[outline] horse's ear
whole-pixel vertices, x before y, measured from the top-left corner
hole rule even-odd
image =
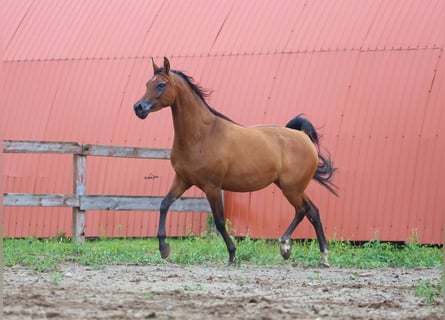
[[[168,57],[164,57],[164,71],[167,75],[169,73],[170,69],[170,64],[168,59],[166,58]]]
[[[156,64],[153,57],[152,58],[152,62],[154,74],[155,72],[156,74],[159,68]]]

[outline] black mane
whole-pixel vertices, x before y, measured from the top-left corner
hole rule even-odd
[[[170,72],[172,72],[182,78],[198,96],[204,103],[211,113],[215,115],[216,116],[231,122],[234,123],[237,123],[228,117],[209,106],[205,99],[206,97],[210,96],[210,91],[203,88],[194,82],[194,81],[193,77],[189,76],[182,72],[177,70],[170,70]],[[156,71],[156,74],[160,73],[164,70],[163,66]]]

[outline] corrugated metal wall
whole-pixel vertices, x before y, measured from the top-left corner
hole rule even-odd
[[[314,182],[307,191],[319,207],[328,236],[353,240],[367,240],[376,236],[382,240],[407,240],[415,231],[423,242],[443,243],[445,173],[441,169],[444,158],[445,63],[443,56],[445,37],[445,2],[438,0],[359,1],[348,0],[324,1],[156,1],[45,1],[9,1],[0,8],[4,47],[2,54],[4,86],[0,92],[2,113],[0,121],[4,139],[52,140],[149,147],[170,147],[173,135],[170,113],[165,109],[142,122],[133,115],[132,105],[143,93],[145,81],[152,75],[150,56],[169,56],[172,67],[192,75],[203,86],[213,90],[209,104],[239,122],[248,125],[263,123],[284,124],[296,114],[304,112],[323,133],[322,145],[331,151],[339,171],[336,181],[340,188],[340,198],[335,198]],[[168,161],[88,158],[87,190],[89,194],[165,195],[174,175]],[[256,237],[278,238],[291,221],[294,213],[277,188],[271,187],[259,192],[242,194],[226,193],[226,213],[237,233]],[[71,193],[71,158],[67,156],[5,154],[4,158],[5,192]],[[59,230],[70,234],[71,210],[56,208],[5,208],[4,231],[11,236],[54,236]],[[150,236],[156,233],[158,214],[147,212],[87,212],[87,236]],[[169,217],[169,235],[199,234],[206,229],[206,214],[173,213]],[[293,235],[298,238],[314,237],[314,231],[305,221]],[[200,190],[191,190],[186,195],[201,195]],[[159,179],[143,179],[149,175],[157,175]]]

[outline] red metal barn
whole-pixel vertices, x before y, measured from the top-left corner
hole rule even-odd
[[[319,208],[329,239],[369,240],[375,237],[381,240],[406,241],[416,234],[422,243],[443,243],[445,172],[443,168],[445,141],[445,2],[413,0],[257,1],[219,1],[193,0],[189,1],[103,0],[90,1],[42,0],[6,1],[0,8],[1,52],[2,59],[0,100],[2,139],[70,141],[110,145],[167,148],[171,146],[173,131],[169,109],[151,115],[145,122],[135,117],[131,106],[142,95],[145,83],[152,73],[150,57],[169,57],[173,68],[189,73],[203,86],[214,91],[208,101],[211,106],[242,124],[284,124],[297,114],[304,113],[323,132],[322,145],[329,149],[339,170],[336,180],[341,197],[336,198],[314,182],[307,191]],[[174,175],[168,161],[101,158],[90,158],[88,165],[87,194],[165,195]],[[226,214],[237,234],[276,239],[293,219],[293,211],[277,188],[270,187],[260,192],[225,195]],[[3,154],[4,192],[51,193],[71,193],[72,158],[64,155]],[[62,231],[71,234],[71,210],[62,208],[8,208],[4,209],[4,233],[12,237],[51,237]],[[158,212],[111,212],[92,211],[87,213],[87,236],[152,236],[156,233]],[[170,236],[202,233],[206,227],[206,213],[170,213],[168,221]],[[311,238],[315,235],[310,225],[305,221],[294,233],[295,238]],[[190,190],[187,195],[200,195],[200,190]],[[144,179],[151,175],[159,179]]]

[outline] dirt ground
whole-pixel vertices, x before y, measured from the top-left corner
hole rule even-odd
[[[317,269],[288,266],[263,267],[248,265],[229,267],[216,265],[200,266],[184,266],[168,264],[141,266],[109,266],[103,269],[96,269],[72,264],[62,266],[58,272],[37,273],[22,267],[4,268],[4,319],[238,319],[443,319],[443,301],[438,299],[432,304],[425,304],[413,291],[419,279],[427,279],[436,283],[441,278],[441,269],[379,269],[367,270],[344,268]]]

